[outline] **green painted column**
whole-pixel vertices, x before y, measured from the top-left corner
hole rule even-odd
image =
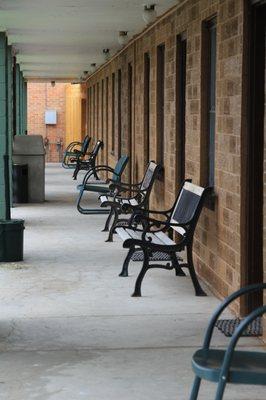
[[[7,115],[8,111],[7,102],[7,42],[5,33],[0,32],[0,219],[7,219],[9,211],[7,204],[7,195],[5,185],[7,173],[5,166],[4,159],[7,153],[8,145],[8,130]]]
[[[20,117],[20,100],[21,96],[20,89],[20,68],[19,64],[16,64],[16,89],[15,87],[16,95],[16,130],[15,134],[18,135],[20,135],[20,128],[21,124]]]
[[[8,145],[9,167],[9,179],[10,197],[10,204],[12,204],[12,154],[13,132],[13,79],[13,63],[12,46],[8,46],[7,51],[7,81],[8,103]]]

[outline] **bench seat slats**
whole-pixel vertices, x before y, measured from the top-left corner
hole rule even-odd
[[[103,195],[99,197],[101,198],[100,199],[101,203],[108,201],[108,197]]]
[[[119,198],[115,199],[111,196],[106,196],[102,195],[104,196],[100,196],[100,199],[101,203],[108,201],[114,202],[120,202],[120,199]],[[123,199],[121,202],[123,204],[129,204],[133,206],[137,206],[138,204],[137,200],[135,199]]]
[[[185,233],[185,229],[181,227],[177,226],[173,226],[172,228],[178,233],[183,236]]]
[[[173,240],[168,237],[164,232],[156,232],[155,234],[164,244],[168,245],[172,245],[176,244]]]
[[[153,233],[149,233],[146,235],[152,239],[152,243],[160,245],[173,245],[176,243],[168,237],[165,233],[161,232],[155,232]],[[127,240],[128,239],[137,239],[141,240],[142,238],[142,232],[138,232],[133,230],[121,227],[116,229],[116,231],[123,241]]]
[[[122,228],[116,228],[116,231],[123,241],[124,241],[131,238],[131,237],[125,229],[121,227]]]
[[[134,206],[138,205],[138,203],[136,199],[123,199],[122,202],[122,204],[129,204]]]
[[[133,230],[127,229],[125,227],[126,232],[131,236],[131,238],[142,240],[142,232],[137,232]],[[152,238],[152,242],[156,244],[163,244],[161,240],[158,238],[152,233],[148,233],[147,236],[148,237]]]

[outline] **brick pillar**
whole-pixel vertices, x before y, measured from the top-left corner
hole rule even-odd
[[[27,132],[27,83],[23,77],[23,134],[26,134]]]
[[[7,137],[8,133],[7,114],[7,80],[6,65],[7,67],[6,37],[5,33],[0,33],[0,219],[6,219],[8,212],[7,208],[5,183],[6,171],[5,167],[4,158],[7,152],[7,143],[8,145]]]

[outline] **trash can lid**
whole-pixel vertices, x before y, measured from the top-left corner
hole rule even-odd
[[[1,219],[0,221],[0,225],[15,225],[24,224],[25,221],[21,219],[17,219],[5,220]]]
[[[43,142],[43,137],[40,135],[16,135],[14,136],[13,145],[13,155],[43,155],[45,154],[45,150]]]

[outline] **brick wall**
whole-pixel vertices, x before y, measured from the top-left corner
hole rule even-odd
[[[54,87],[50,83],[42,83],[28,82],[28,134],[38,134],[42,135],[44,139],[48,138],[49,143],[46,147],[46,161],[51,162],[58,162],[62,160],[62,153],[65,146],[66,118],[65,119],[66,98],[65,100],[66,83],[56,83]],[[57,125],[45,125],[45,110],[57,110]],[[60,151],[58,151],[57,142],[61,142]]]
[[[176,36],[185,33],[187,40],[186,89],[186,132],[185,155],[185,176],[197,184],[201,183],[201,172],[204,168],[203,146],[205,133],[202,123],[203,114],[202,94],[205,70],[202,70],[204,49],[202,42],[202,23],[215,15],[217,18],[217,57],[216,80],[216,125],[215,148],[215,209],[205,208],[196,231],[194,247],[194,259],[198,273],[217,295],[223,297],[240,287],[240,206],[240,152],[242,75],[243,23],[243,2],[239,0],[193,0],[189,0],[148,30],[90,78],[87,83],[88,88],[97,88],[97,83],[108,77],[109,81],[108,94],[108,118],[102,129],[98,131],[108,143],[104,161],[114,165],[118,153],[117,146],[113,155],[110,144],[112,131],[112,94],[111,89],[112,73],[116,73],[116,83],[118,68],[122,73],[122,153],[130,153],[133,166],[133,177],[135,181],[142,176],[145,167],[144,106],[144,52],[150,52],[150,159],[157,159],[156,94],[156,53],[158,44],[165,43],[165,89],[164,130],[165,134],[164,161],[164,179],[156,183],[152,198],[152,206],[162,208],[166,208],[174,202],[178,186],[177,155],[178,133],[176,127],[178,112],[176,108],[176,62]],[[132,112],[132,138],[129,137],[128,82],[128,63],[132,64],[134,88],[132,96],[133,107]],[[89,102],[89,133],[94,136],[93,123],[95,116],[93,104]],[[117,128],[117,96],[115,102],[115,128]],[[96,114],[107,111],[105,101]],[[116,140],[118,144],[117,129],[115,129]]]

